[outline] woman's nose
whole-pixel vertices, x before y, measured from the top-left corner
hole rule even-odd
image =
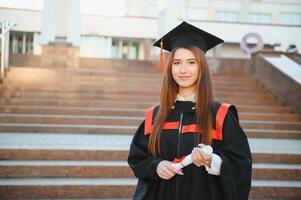
[[[182,65],[181,63],[180,72],[183,73],[187,72],[187,67],[185,63],[183,63]]]

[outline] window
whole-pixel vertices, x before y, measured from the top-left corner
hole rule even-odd
[[[138,41],[126,40],[115,38],[113,39],[111,45],[112,43],[111,54],[112,58],[125,59],[138,59],[139,45],[140,44]]]
[[[219,21],[232,22],[238,22],[239,20],[239,14],[238,12],[224,11],[216,11],[215,18],[215,19]]]
[[[111,56],[113,58],[119,58],[119,40],[115,39],[112,40]]]
[[[248,16],[248,22],[255,23],[271,24],[272,22],[272,16],[271,14],[259,13],[250,13]]]
[[[301,25],[301,13],[296,13],[282,12],[284,13],[280,13],[279,23],[281,24],[296,25]]]

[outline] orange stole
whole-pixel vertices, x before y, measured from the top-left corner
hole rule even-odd
[[[223,103],[222,103],[218,110],[217,114],[216,115],[216,130],[212,129],[212,135],[213,139],[220,140],[222,140],[223,136],[223,130],[222,130],[225,117],[231,104]],[[152,122],[154,107],[150,107],[152,108],[147,109],[145,121],[145,126],[144,135],[149,135],[152,131],[153,125],[152,127]],[[182,128],[181,133],[201,132],[200,126],[197,124],[191,124],[189,125],[183,125]],[[162,130],[167,130],[165,129],[174,130],[179,128],[179,121],[174,121],[176,122],[165,122],[163,125]]]

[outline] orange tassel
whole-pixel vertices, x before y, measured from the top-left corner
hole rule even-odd
[[[164,61],[163,46],[163,39],[161,39],[160,46],[160,72],[163,73],[164,69]]]

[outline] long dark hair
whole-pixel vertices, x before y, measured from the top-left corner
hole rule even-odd
[[[211,105],[213,101],[213,92],[211,78],[209,69],[205,55],[205,53],[196,47],[190,47],[185,49],[187,49],[191,51],[195,57],[198,65],[198,74],[196,92],[196,121],[199,125],[201,129],[202,135],[196,132],[194,141],[195,145],[199,144],[201,142],[207,144],[212,144],[212,136],[211,132],[212,126],[212,120]],[[172,76],[172,68],[174,55],[178,47],[170,52],[161,88],[160,101],[160,108],[154,122],[153,128],[149,140],[148,149],[151,155],[156,155],[160,154],[160,134],[163,125],[174,104],[177,95],[179,91],[178,84],[174,80]]]

